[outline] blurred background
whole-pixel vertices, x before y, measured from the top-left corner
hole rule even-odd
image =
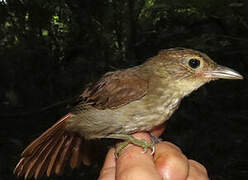
[[[162,138],[177,144],[187,156],[200,162],[207,168],[210,178],[214,180],[239,180],[248,179],[248,143],[247,138],[248,126],[248,85],[247,81],[248,69],[248,2],[244,0],[172,0],[70,0],[0,0],[0,117],[1,121],[0,130],[0,180],[9,180],[16,179],[12,171],[19,159],[22,151],[28,144],[54,123],[69,110],[74,98],[79,95],[86,83],[96,79],[106,72],[141,64],[149,57],[154,56],[159,50],[174,47],[183,47],[196,49],[205,52],[218,63],[232,68],[244,75],[245,79],[240,81],[221,80],[209,83],[183,100],[179,109],[167,123],[167,128]],[[89,167],[82,167],[73,171],[69,171],[63,176],[50,179],[73,179],[77,180],[97,178],[101,165]]]

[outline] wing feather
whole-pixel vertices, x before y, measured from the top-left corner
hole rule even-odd
[[[99,109],[104,109],[108,108],[110,109],[114,109],[127,104],[131,102],[139,99],[143,97],[147,93],[148,87],[148,80],[142,78],[138,72],[135,68],[131,68],[126,70],[120,71],[111,72],[104,75],[100,80],[93,84],[89,85],[80,97],[83,100],[82,103],[86,103],[91,105]]]

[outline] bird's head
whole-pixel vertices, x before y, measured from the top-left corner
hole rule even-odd
[[[221,79],[243,79],[243,76],[237,72],[227,67],[222,66],[217,64],[210,58],[205,54],[195,50],[182,48],[173,48],[169,49],[160,51],[158,55],[150,59],[146,64],[152,64],[153,72],[161,79],[166,83],[168,83],[178,89],[179,89],[186,95],[195,90],[204,84],[212,80]]]

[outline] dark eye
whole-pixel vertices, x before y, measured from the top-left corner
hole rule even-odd
[[[200,60],[196,59],[190,59],[188,63],[188,64],[191,68],[195,69],[200,66]]]

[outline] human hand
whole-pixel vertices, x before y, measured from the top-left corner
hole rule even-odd
[[[129,180],[133,179],[138,180],[160,180],[164,179],[169,180],[191,180],[195,179],[200,180],[209,180],[205,167],[199,163],[193,160],[187,159],[186,157],[177,146],[169,142],[164,141],[156,145],[155,153],[153,156],[148,152],[144,153],[142,148],[131,144],[126,148],[121,151],[120,156],[116,160],[114,153],[115,152],[114,147],[110,149],[106,157],[105,162],[102,169],[98,180]],[[150,138],[148,133],[135,133],[134,136],[139,139],[144,139],[150,142]],[[159,135],[164,130],[160,128],[153,131],[153,135]]]

